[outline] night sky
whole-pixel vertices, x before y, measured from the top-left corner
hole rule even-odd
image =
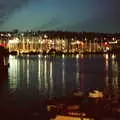
[[[0,0],[0,30],[13,30],[11,29],[27,30],[31,29],[34,30],[62,30],[73,31],[77,31],[104,32],[120,32],[120,0]]]

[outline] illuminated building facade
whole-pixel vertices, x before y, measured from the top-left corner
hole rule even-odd
[[[51,51],[51,50],[55,50],[57,52],[68,53],[72,53],[93,52],[100,52],[107,51],[111,49],[113,48],[111,47],[119,47],[118,45],[119,39],[112,37],[114,38],[108,38],[100,37],[102,38],[96,37],[95,36],[91,38],[90,39],[89,35],[85,35],[83,38],[81,34],[78,39],[77,37],[73,37],[73,39],[70,35],[72,34],[68,34],[68,36],[63,36],[59,35],[55,36],[47,35],[42,33],[37,35],[35,35],[31,33],[26,34],[24,33],[20,33],[19,35],[7,33],[8,34],[0,34],[0,46],[8,47],[10,52],[16,51],[18,53],[25,53],[36,52],[41,53],[45,52],[47,53]]]
[[[10,40],[8,42],[9,51],[11,52],[14,51],[18,51],[16,52],[21,53],[37,52],[41,53],[44,52],[48,52],[52,49],[53,49],[60,52],[67,53],[67,52],[71,53],[80,52],[78,53],[85,52],[99,52],[104,50],[109,47],[108,44],[103,43],[99,43],[96,41],[90,41],[90,40],[85,42],[81,40],[68,39],[64,39],[56,38],[52,39],[45,37],[43,38],[38,36],[36,37],[31,36],[33,37],[25,37],[17,38],[17,37]]]

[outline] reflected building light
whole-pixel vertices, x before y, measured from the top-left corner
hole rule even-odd
[[[79,54],[77,54],[76,57],[76,59],[79,59]]]
[[[108,54],[106,54],[105,57],[106,60],[110,59],[109,58]]]
[[[25,78],[27,73],[27,71],[25,71],[26,65],[25,67],[26,63],[25,65],[25,59],[22,60],[23,65],[22,63],[22,67],[23,71],[22,69],[23,78]],[[23,81],[23,84],[21,84],[26,86],[24,87],[28,87],[26,85],[26,79],[21,80]],[[23,87],[25,86],[20,86]]]
[[[27,88],[29,88],[29,57],[27,60]]]
[[[62,56],[63,60],[65,57],[64,53]]]
[[[115,55],[113,53],[112,58],[113,59],[115,59]]]
[[[38,55],[39,58],[41,58],[41,55]]]
[[[10,88],[17,88],[17,77],[18,73],[17,72],[17,59],[9,59],[10,64],[9,75],[9,82]]]
[[[38,70],[38,78],[39,84],[38,87],[40,91],[40,89],[42,84],[41,81],[41,61],[42,60],[38,59],[38,67],[39,65]],[[40,57],[39,56],[39,58],[40,58]]]
[[[112,67],[113,71],[115,67],[116,70],[115,62],[113,58],[112,61]]]
[[[113,83],[112,83],[115,89],[118,89],[118,76],[115,76],[113,79]]]
[[[53,64],[54,63],[50,62],[50,88],[51,86],[50,91],[50,98],[52,96],[53,90]]]
[[[109,64],[107,59],[105,62],[105,67],[107,72],[108,70]]]
[[[109,77],[108,73],[109,69],[109,65],[108,58],[109,60],[108,55],[107,53],[105,56],[105,66],[106,76],[105,80],[106,84],[107,87],[109,84]]]
[[[117,73],[118,71],[118,64],[114,61],[116,60],[112,59],[112,71]]]
[[[9,60],[11,60],[15,58],[15,56],[9,55]]]
[[[108,71],[109,63],[108,58],[109,60],[109,57],[107,53],[105,56],[105,66],[107,73]]]
[[[65,95],[65,62],[63,58],[62,63],[62,84],[63,90],[62,88],[63,92],[63,95]]]
[[[80,57],[82,59],[84,59],[84,55],[82,53]]]
[[[76,59],[76,85],[78,88],[80,83],[79,82],[79,75],[80,77],[79,70],[79,61],[80,60]]]
[[[110,86],[109,85],[109,78],[107,73],[105,80],[106,83],[106,87]]]
[[[49,88],[48,87],[47,78],[47,61],[45,59],[44,66],[44,72],[45,84],[45,89]]]
[[[114,88],[116,88],[117,90],[118,86],[118,70],[119,72],[118,68],[118,64],[114,62],[116,61],[114,60],[112,60],[112,66],[113,78],[113,82]]]

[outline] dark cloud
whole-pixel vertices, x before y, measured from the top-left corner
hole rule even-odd
[[[55,17],[53,18],[46,23],[42,25],[35,28],[33,29],[36,30],[50,30],[55,29],[60,26],[63,22],[59,17]]]
[[[7,21],[5,20],[9,20],[8,19],[13,12],[21,8],[22,6],[27,4],[30,0],[0,0],[0,26],[1,26]]]
[[[92,17],[94,18],[88,19],[86,21],[75,23],[70,25],[62,26],[61,29],[65,28],[66,30],[75,31],[84,31],[88,32],[86,31],[97,32],[102,32],[100,31],[105,32],[111,32],[109,33],[115,32],[119,32],[120,30],[120,13],[116,12],[117,13],[113,12],[108,12],[110,13],[101,14],[97,14],[99,15]]]
[[[37,29],[60,29],[65,30],[80,31],[84,31],[82,30],[89,31],[111,31],[109,32],[116,31],[120,31],[120,9],[119,4],[120,6],[120,0],[77,0],[71,1],[73,0],[0,0],[0,28],[5,23],[14,12],[18,11],[17,14],[19,14],[19,9],[20,9],[28,4],[32,1],[33,2],[45,1],[46,4],[51,4],[47,1],[52,1],[52,2],[56,1],[59,3],[56,5],[60,5],[61,2],[61,7],[57,7],[59,8],[63,11],[62,9],[68,10],[67,15],[66,13],[65,19],[70,16],[73,16],[69,19],[73,19],[71,18],[74,17],[74,19],[77,19],[77,23],[75,20],[73,20],[73,23],[69,22],[70,21],[68,18],[68,22],[64,24],[64,20],[62,20],[63,17],[60,19],[56,17],[52,19],[48,20],[48,22],[40,26],[38,22],[38,27],[34,28]],[[89,18],[83,19],[81,19],[85,16],[82,14],[87,14],[86,10],[87,11],[92,11],[89,16],[89,14],[88,13]],[[69,13],[69,8],[71,8],[71,7],[77,11],[75,15],[72,15],[75,13],[71,10]],[[84,1],[84,4],[86,5],[89,6],[85,8],[80,6],[84,5],[83,4],[83,1]],[[44,7],[45,9],[43,12],[48,8]],[[78,9],[76,9],[74,8],[78,7]],[[64,14],[63,12],[61,16]],[[69,5],[72,4],[71,6]],[[58,16],[60,16],[59,14]],[[49,5],[48,6],[49,8]],[[53,8],[54,10],[54,7]],[[82,9],[84,10],[81,10]],[[83,12],[80,12],[81,11]],[[37,17],[36,18],[37,20]]]

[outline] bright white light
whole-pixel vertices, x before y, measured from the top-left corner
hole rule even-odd
[[[72,38],[71,40],[73,41],[75,39]]]
[[[107,61],[109,57],[107,53],[105,56],[105,57]]]
[[[27,42],[29,42],[29,39],[27,39]]]
[[[107,52],[110,48],[108,47],[106,47]]]
[[[21,33],[22,38],[24,35],[24,33]]]
[[[39,58],[41,58],[41,55],[38,55]]]
[[[52,43],[52,40],[50,40],[50,43]]]
[[[79,54],[77,54],[76,57],[76,59],[79,59]]]
[[[8,44],[14,44],[19,43],[19,39],[18,38],[14,38],[16,39],[10,40],[9,39]]]
[[[11,37],[11,35],[12,34],[8,33],[8,37]]]
[[[63,53],[62,57],[64,60],[65,55]]]
[[[87,41],[87,38],[85,38],[85,41]]]
[[[4,36],[2,33],[1,36]]]
[[[112,58],[113,59],[115,59],[115,55],[113,53]]]
[[[63,45],[65,42],[65,40],[62,40]]]
[[[45,42],[40,40],[39,39],[40,44],[43,44]]]
[[[44,37],[46,39],[49,37],[45,34]]]
[[[80,41],[78,41],[75,43],[80,44]]]
[[[115,39],[113,36],[112,40],[114,41]]]
[[[118,43],[117,39],[116,41],[107,42],[110,44],[117,44]]]

